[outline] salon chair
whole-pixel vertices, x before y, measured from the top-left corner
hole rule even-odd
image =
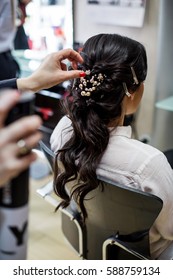
[[[149,245],[149,231],[155,220],[161,211],[163,203],[161,199],[151,194],[129,187],[116,185],[112,182],[100,177],[98,178],[100,182],[98,189],[92,191],[86,196],[85,203],[88,215],[85,225],[83,225],[80,212],[74,201],[65,209],[60,208],[61,214],[61,226],[64,235],[72,247],[79,255],[83,259],[102,260],[100,259],[117,260],[151,259]],[[36,191],[45,199],[50,202],[53,206],[57,207],[60,202],[57,197],[53,197],[53,184],[47,189],[44,187]],[[53,171],[53,161],[54,155],[48,146],[41,142],[41,147]]]
[[[88,213],[88,217],[86,221],[87,235],[87,249],[84,255],[84,259],[93,259],[97,260],[102,259],[118,260],[131,259],[150,259],[149,238],[149,230],[162,209],[162,203],[161,199],[155,196],[136,189],[123,186],[116,185],[110,181],[107,181],[100,177],[100,187],[94,190],[87,195],[85,205]]]

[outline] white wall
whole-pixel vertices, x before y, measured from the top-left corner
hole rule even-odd
[[[145,134],[151,134],[152,130],[153,116],[154,103],[155,93],[155,87],[157,60],[156,58],[157,54],[157,44],[158,26],[158,22],[159,8],[160,0],[146,0],[147,2],[145,20],[143,28],[139,28],[121,27],[117,26],[109,25],[96,24],[89,21],[86,11],[87,5],[87,0],[74,0],[74,13],[75,17],[74,22],[74,27],[75,41],[81,42],[85,42],[90,36],[100,33],[116,33],[124,35],[130,37],[143,43],[146,48],[147,52],[148,60],[148,72],[147,79],[145,85],[145,91],[142,103],[139,110],[137,117],[137,129],[140,137]]]

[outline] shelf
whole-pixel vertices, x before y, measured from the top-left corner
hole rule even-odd
[[[156,102],[155,106],[160,109],[166,110],[169,111],[173,111],[173,96],[171,96],[167,98],[160,101]]]

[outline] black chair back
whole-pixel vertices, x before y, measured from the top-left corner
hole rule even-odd
[[[150,256],[149,243],[149,231],[155,220],[161,211],[163,203],[161,199],[151,194],[132,188],[127,188],[123,186],[118,186],[111,182],[106,181],[102,178],[98,178],[101,179],[100,187],[88,194],[85,201],[85,205],[88,213],[88,217],[86,221],[87,237],[87,248],[83,258],[96,260],[98,259],[102,259],[104,254],[106,259],[134,259],[134,256],[125,251],[121,248],[117,246],[110,246],[112,241],[113,245],[117,241],[127,246],[130,250],[135,251],[147,258]],[[110,242],[106,243],[108,239]]]

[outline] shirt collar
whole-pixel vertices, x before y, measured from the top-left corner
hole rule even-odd
[[[111,135],[119,136],[128,137],[126,138],[131,138],[132,136],[132,129],[130,125],[128,126],[119,126],[115,128],[112,127],[111,129],[111,127],[109,128]]]

